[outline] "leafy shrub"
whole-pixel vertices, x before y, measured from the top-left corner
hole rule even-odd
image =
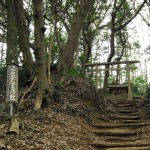
[[[144,95],[145,94],[145,90],[146,86],[144,85],[146,85],[146,81],[141,77],[136,77],[138,78],[135,78],[132,84],[132,91],[134,95]]]
[[[67,76],[72,77],[82,77],[81,69],[78,67],[76,68],[74,68],[68,71]]]
[[[72,150],[68,147],[66,147],[65,150]]]

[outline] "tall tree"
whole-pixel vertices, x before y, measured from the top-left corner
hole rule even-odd
[[[130,8],[130,4],[125,0],[120,0],[122,1],[116,0],[114,0],[113,7],[111,15],[111,27],[110,44],[110,53],[107,59],[107,62],[111,62],[113,57],[115,54],[116,53],[115,48],[115,36],[116,32],[120,31],[121,30],[127,26],[139,13],[143,7],[146,2],[146,0],[144,0],[142,4],[139,7],[136,12],[132,14],[131,12],[132,8]],[[105,72],[104,85],[104,89],[106,90],[108,83],[109,71],[107,71]],[[109,65],[106,65],[106,69],[110,68],[109,67]]]
[[[52,92],[52,86],[50,85],[49,84],[46,73],[46,69],[45,54],[44,34],[46,28],[44,27],[43,10],[43,0],[32,0],[33,4],[34,23],[34,30],[35,44],[35,48],[34,52],[36,61],[35,63],[37,78],[38,86],[38,90],[35,102],[35,109],[40,109],[41,107],[43,98],[46,93],[47,95],[47,92]]]
[[[16,16],[16,22],[18,37],[18,42],[20,50],[23,54],[23,66],[25,71],[23,72],[25,72],[27,76],[31,76],[33,73],[33,68],[34,64],[30,49],[29,38],[29,33],[30,33],[26,22],[25,15],[25,11],[23,7],[23,1],[21,0],[17,1],[19,0],[14,0],[15,4]]]
[[[7,11],[6,7],[7,9],[6,2],[2,0],[1,2],[0,0],[0,30],[1,34],[0,35],[0,40],[2,43],[6,43],[6,37],[7,23],[7,18],[6,20],[7,16],[6,18],[7,14],[6,16],[7,12]]]
[[[92,48],[94,40],[99,35],[101,30],[108,26],[108,22],[106,25],[102,25],[103,23],[103,22],[107,16],[107,13],[109,9],[111,6],[111,2],[96,1],[96,3],[91,7],[90,11],[87,15],[86,20],[85,18],[84,24],[82,29],[83,43],[83,55],[82,65],[83,75],[85,71],[85,63],[87,63],[88,62],[90,57],[92,53]]]
[[[78,42],[81,30],[86,16],[89,11],[91,6],[94,2],[94,0],[80,0],[79,3],[76,8],[72,23],[71,22],[71,27],[68,34],[68,38],[65,46],[62,53],[61,59],[59,63],[59,71],[65,73],[71,69],[73,67],[74,57],[75,52],[78,45]]]
[[[150,15],[149,17],[150,13],[150,9],[149,11],[150,7],[150,0],[148,0],[146,1],[147,5],[147,12],[146,14],[144,10],[143,14],[141,11],[139,14],[142,18],[142,19],[147,25],[148,26],[150,27],[150,23],[149,19]],[[137,1],[134,0],[134,9],[136,12],[136,7],[135,4],[136,6],[135,2]]]
[[[16,18],[15,5],[14,0],[8,0],[6,1],[7,7],[7,39],[6,37],[7,43],[7,50],[6,61],[7,63],[11,63],[13,59],[17,64],[18,60],[18,53],[17,38],[17,33],[16,22]]]

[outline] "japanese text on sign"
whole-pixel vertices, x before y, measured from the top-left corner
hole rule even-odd
[[[11,66],[10,77],[10,101],[15,101],[16,99],[16,90],[15,86],[16,82],[16,73],[15,66]]]
[[[7,100],[11,102],[17,102],[18,100],[18,70],[17,66],[13,65],[8,65],[7,76]]]

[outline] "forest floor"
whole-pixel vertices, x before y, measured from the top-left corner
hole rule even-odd
[[[9,107],[5,100],[5,92],[1,91],[0,96],[1,103],[0,104],[0,149],[17,150],[95,150],[96,148],[91,146],[92,143],[101,142],[105,142],[106,136],[98,136],[94,134],[95,124],[103,124],[111,121],[108,116],[114,111],[111,108],[111,99],[105,99],[102,92],[100,91],[97,93],[93,86],[87,81],[82,79],[77,79],[67,78],[63,80],[63,84],[57,84],[57,92],[53,101],[50,102],[50,106],[37,111],[33,111],[33,103],[36,93],[34,88],[28,93],[24,99],[23,107],[18,111],[15,105],[15,115],[19,115],[21,119],[21,124],[20,129],[18,134],[7,132],[10,126]],[[150,144],[150,125],[141,128],[144,134],[142,135],[143,139],[149,139]],[[30,86],[24,86],[24,88],[20,88],[19,96],[20,100],[21,98]],[[150,122],[146,116],[144,119],[146,123]],[[143,102],[140,103],[143,107]],[[146,110],[142,107],[145,111]]]

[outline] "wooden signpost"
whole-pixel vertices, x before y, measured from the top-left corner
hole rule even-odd
[[[13,104],[18,102],[18,65],[16,65],[12,60],[12,63],[8,64],[7,65],[7,85],[6,98],[7,102],[11,103],[10,104],[10,116],[14,115],[13,114]]]

